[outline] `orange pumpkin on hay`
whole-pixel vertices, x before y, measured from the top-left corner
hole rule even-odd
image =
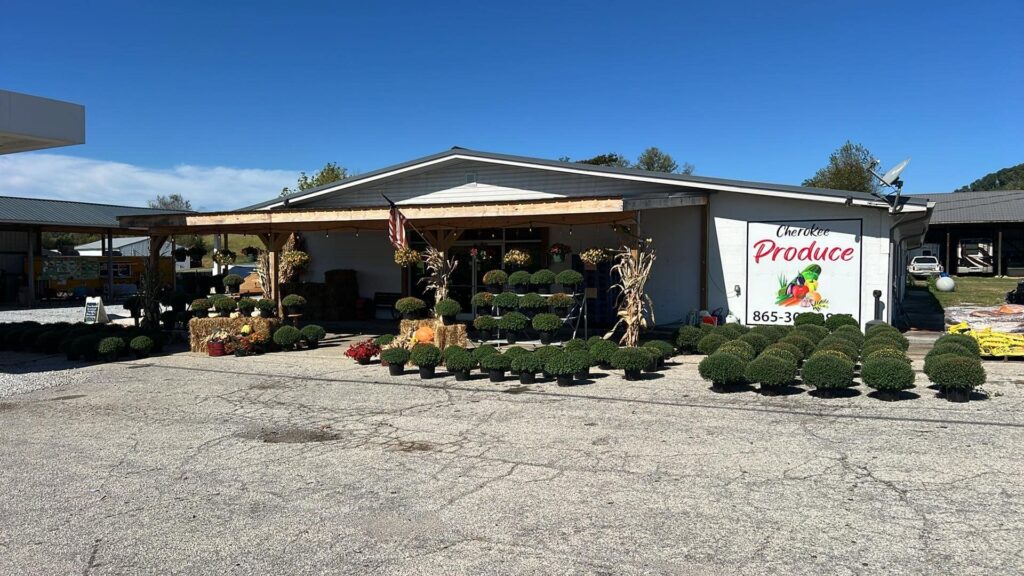
[[[430,343],[434,341],[435,333],[431,327],[427,326],[422,326],[415,331],[414,335],[416,342],[421,343]]]

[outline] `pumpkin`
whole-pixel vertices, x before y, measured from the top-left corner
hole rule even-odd
[[[416,330],[414,335],[417,342],[422,343],[428,343],[433,342],[435,334],[433,329],[427,326],[422,326]]]

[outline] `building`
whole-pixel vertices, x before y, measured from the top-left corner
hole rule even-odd
[[[1020,277],[1024,276],[1024,191],[1001,190],[995,191],[961,192],[926,195],[935,205],[928,232],[920,252],[928,251],[932,255],[937,255],[948,273],[959,275],[977,274]]]
[[[151,235],[160,238],[179,233],[255,234],[275,257],[288,234],[300,233],[312,260],[303,280],[323,283],[327,270],[354,270],[359,295],[369,299],[380,293],[417,294],[419,272],[396,267],[387,234],[388,200],[395,201],[411,224],[414,246],[429,243],[461,261],[453,292],[467,310],[470,296],[482,287],[482,273],[500,264],[502,254],[515,247],[532,254],[532,267],[575,268],[594,273],[588,296],[595,300],[593,310],[607,308],[607,270],[587,271],[576,256],[590,247],[609,248],[635,245],[637,238],[651,238],[658,257],[647,291],[654,300],[658,324],[685,322],[695,310],[724,308],[744,322],[754,324],[791,323],[795,313],[816,309],[826,313],[851,313],[863,323],[877,316],[891,318],[893,304],[902,296],[904,251],[917,246],[925,233],[932,204],[922,198],[904,198],[896,208],[870,194],[587,165],[456,148],[231,212],[122,217],[122,225],[149,228]],[[549,257],[549,247],[557,243],[570,246],[575,256],[559,263]],[[495,259],[485,264],[469,257],[473,248],[491,253]]]
[[[80,105],[0,89],[0,154],[4,154],[80,144],[85,143],[85,108]]]
[[[150,240],[149,236],[132,236],[128,237],[113,237],[111,246],[115,256],[148,256]],[[107,242],[102,239],[96,241],[76,246],[75,251],[81,256],[102,256],[106,254],[107,248],[103,245]],[[159,251],[160,256],[171,256],[172,245],[166,242]]]

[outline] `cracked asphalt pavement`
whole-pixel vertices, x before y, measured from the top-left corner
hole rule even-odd
[[[861,393],[853,398],[819,399],[802,392],[767,398],[751,392],[716,394],[696,375],[696,357],[686,357],[648,381],[632,382],[598,372],[592,383],[565,389],[547,382],[531,386],[389,376],[380,366],[354,366],[336,347],[250,358],[212,358],[186,353],[101,365],[70,365],[49,358],[33,376],[62,373],[68,383],[0,400],[0,574],[304,574],[331,573],[424,574],[1007,574],[1024,572],[1024,426],[1021,363],[987,362],[989,399],[948,404],[919,376],[916,398],[888,404]],[[33,357],[4,353],[0,364],[33,374]]]

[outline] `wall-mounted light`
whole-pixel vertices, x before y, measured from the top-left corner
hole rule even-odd
[[[734,291],[737,297],[741,295],[741,288],[738,284],[734,286]]]
[[[572,236],[573,234],[573,228],[571,224],[569,227],[569,235]]]
[[[330,232],[329,228],[325,233],[325,238],[329,238]]]

